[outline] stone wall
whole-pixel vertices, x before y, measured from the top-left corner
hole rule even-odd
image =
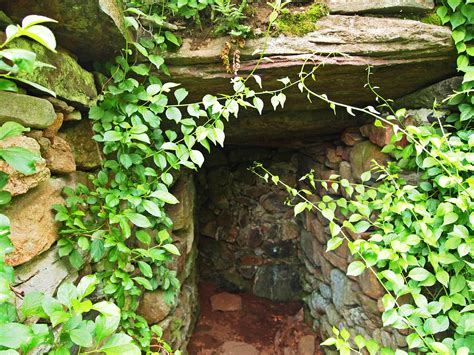
[[[383,164],[390,158],[380,150],[391,141],[392,128],[383,128],[370,124],[345,129],[341,134],[316,141],[301,148],[291,149],[231,146],[212,155],[198,175],[199,225],[199,267],[201,277],[216,283],[221,287],[233,291],[244,291],[275,300],[303,299],[315,331],[321,331],[323,338],[331,335],[333,326],[346,328],[354,335],[360,334],[374,339],[385,346],[393,348],[405,346],[404,335],[392,328],[382,328],[381,314],[383,310],[381,300],[384,290],[374,275],[367,270],[359,277],[346,277],[347,266],[353,259],[345,243],[334,251],[326,252],[326,244],[330,237],[328,222],[317,212],[306,212],[295,219],[292,208],[285,204],[288,193],[271,183],[266,183],[247,170],[257,160],[291,186],[309,188],[297,179],[312,169],[318,179],[327,179],[335,173],[352,182],[360,182],[360,175],[371,168],[372,159]],[[433,85],[399,100],[396,104],[406,104],[410,107],[423,107],[423,103],[443,96],[458,84],[458,78],[453,78]],[[433,110],[423,108],[409,110],[407,119],[410,124],[429,124],[433,119]],[[338,193],[328,191],[317,185],[316,194],[312,197],[315,203],[328,193],[337,198]],[[405,176],[410,181],[416,182],[416,174]],[[363,234],[350,236],[355,239],[364,238]]]
[[[302,265],[298,258],[298,238],[300,234],[300,226],[292,219],[293,213],[291,207],[285,206],[286,194],[278,188],[265,183],[248,170],[254,160],[266,162],[271,169],[277,172],[290,183],[296,183],[297,173],[297,155],[293,151],[285,150],[257,149],[236,147],[214,153],[198,175],[198,188],[200,200],[199,217],[201,276],[206,279],[211,279],[230,290],[251,292],[259,296],[281,301],[301,298],[300,278]]]

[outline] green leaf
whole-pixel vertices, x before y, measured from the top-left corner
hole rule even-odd
[[[448,287],[449,278],[449,274],[444,270],[441,269],[437,271],[435,276],[438,281],[439,282],[446,287]]]
[[[91,294],[95,290],[95,286],[99,284],[99,281],[95,275],[87,275],[83,277],[82,277],[78,285],[77,286],[77,296],[80,300],[86,297]]]
[[[444,217],[443,225],[446,225],[454,223],[457,221],[459,216],[454,212],[448,212]]]
[[[7,91],[14,92],[18,92],[18,87],[15,82],[12,81],[7,79],[1,78],[0,79],[0,91]]]
[[[46,315],[43,310],[42,304],[44,296],[42,293],[36,291],[30,292],[25,295],[21,308],[21,312],[24,317],[38,316],[39,317],[45,317]]]
[[[450,6],[453,11],[455,11],[457,7],[461,4],[461,0],[448,0],[447,2],[449,6]]]
[[[419,282],[426,280],[429,276],[433,275],[430,272],[420,267],[416,267],[409,272],[408,276],[414,280],[417,281],[421,281]]]
[[[183,88],[178,88],[174,93],[174,95],[176,99],[178,104],[179,104],[188,96],[188,92],[187,90]]]
[[[369,171],[367,171],[361,174],[361,179],[362,183],[370,180],[371,178],[371,172]]]
[[[430,348],[434,350],[436,354],[443,355],[449,355],[451,354],[448,347],[444,344],[439,342],[433,342],[429,344]]]
[[[354,261],[348,266],[347,273],[345,273],[349,276],[358,276],[366,269],[366,265],[363,262],[359,261]]]
[[[200,167],[201,167],[205,160],[203,155],[200,151],[196,150],[191,150],[190,153],[190,157],[193,162]]]
[[[126,215],[126,217],[135,225],[141,228],[147,228],[151,227],[151,223],[147,217],[141,214],[133,212],[128,212],[124,214]]]
[[[112,336],[107,341],[98,351],[104,352],[107,355],[141,355],[141,351],[137,346],[133,344],[131,337],[123,333],[119,333]]]
[[[151,268],[150,265],[142,261],[140,261],[138,262],[139,268],[140,270],[145,277],[150,278],[153,276],[153,273]]]
[[[153,55],[149,55],[148,58],[153,65],[158,69],[164,64],[164,58],[158,55],[151,54]]]
[[[141,230],[136,233],[136,235],[137,239],[141,242],[148,245],[151,243],[151,237],[146,231],[142,230]]]
[[[171,32],[167,31],[166,30],[164,34],[166,38],[166,39],[177,46],[180,46],[180,42],[178,38]]]
[[[106,131],[103,136],[104,141],[108,142],[112,142],[121,140],[122,138],[122,133],[117,131]]]
[[[147,212],[156,217],[161,217],[162,215],[160,208],[155,202],[148,200],[143,200],[142,205],[143,203],[143,206]]]
[[[343,240],[341,237],[334,237],[330,239],[329,239],[327,243],[327,246],[326,251],[330,251],[334,250],[342,244]]]
[[[462,291],[465,287],[466,285],[466,281],[463,275],[455,275],[453,276],[452,276],[449,283],[449,287],[450,295],[452,295]]]
[[[156,191],[155,191],[149,195],[152,197],[153,197],[157,198],[162,201],[168,204],[175,204],[179,203],[179,200],[170,193],[166,191],[160,190]]]
[[[87,329],[83,328],[77,328],[79,329],[74,329],[69,332],[70,337],[73,342],[79,346],[87,348],[92,346],[93,344],[93,340],[92,336]]]
[[[453,30],[455,29],[466,22],[466,18],[459,12],[454,12],[450,17],[450,21]],[[457,0],[455,1],[459,1],[461,0]]]
[[[56,49],[56,40],[54,35],[52,31],[48,28],[44,26],[40,25],[34,25],[22,31],[22,34],[31,38],[38,42],[50,50],[56,52],[55,47]]]
[[[104,242],[100,239],[94,238],[91,244],[90,250],[90,254],[94,262],[98,262],[102,257],[104,254],[105,250],[104,246]]]
[[[32,174],[36,171],[35,163],[41,158],[33,152],[21,147],[10,147],[0,149],[0,157],[4,159],[8,164],[16,170],[22,173],[27,175]]]
[[[167,118],[176,122],[178,124],[182,117],[182,115],[180,111],[177,107],[169,107],[166,111],[165,115],[166,115]]]
[[[371,224],[367,221],[359,221],[359,222],[355,224],[353,229],[355,233],[362,233],[366,231],[370,228]]]
[[[18,349],[22,345],[27,344],[31,340],[32,334],[30,329],[28,326],[18,323],[6,323],[4,324],[0,324],[0,346],[2,346],[13,349]]]
[[[173,244],[166,244],[161,247],[170,253],[174,255],[180,256],[181,255],[177,247]]]
[[[71,307],[72,303],[72,301],[77,299],[78,297],[78,293],[76,287],[70,283],[63,283],[59,288],[57,292],[57,298],[61,303],[69,308]]]
[[[37,15],[29,15],[25,17],[24,17],[22,21],[22,28],[28,28],[28,27],[42,23],[55,23],[59,22],[55,20],[45,16]]]

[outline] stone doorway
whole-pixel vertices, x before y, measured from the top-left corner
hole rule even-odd
[[[191,354],[203,355],[216,353],[229,354],[293,354],[310,355],[319,353],[319,336],[311,329],[311,323],[304,323],[302,277],[304,273],[304,264],[300,257],[300,235],[302,231],[301,222],[294,219],[292,207],[286,205],[287,193],[280,188],[261,180],[248,169],[255,160],[261,162],[294,186],[297,182],[299,160],[297,151],[293,149],[277,149],[254,147],[231,146],[212,153],[196,179],[198,234],[198,260],[200,300],[201,313],[188,349]]]

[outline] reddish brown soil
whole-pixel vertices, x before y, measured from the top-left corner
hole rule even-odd
[[[189,344],[188,349],[190,355],[208,355],[221,354],[219,348],[225,341],[235,341],[244,342],[252,345],[259,350],[261,355],[299,354],[298,349],[299,340],[306,335],[315,335],[315,355],[323,354],[319,348],[319,338],[303,320],[301,302],[277,303],[248,294],[239,294],[242,298],[242,309],[238,311],[225,312],[212,310],[210,300],[212,296],[222,291],[210,283],[202,282],[200,286],[200,296],[201,312],[193,335]],[[311,355],[307,353],[303,355]]]

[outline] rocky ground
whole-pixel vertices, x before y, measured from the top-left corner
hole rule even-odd
[[[298,302],[277,303],[248,294],[233,294],[224,292],[211,283],[204,282],[200,283],[200,293],[201,313],[196,326],[194,334],[188,346],[189,355],[213,355],[217,354],[236,355],[304,355],[323,354],[319,347],[319,338],[303,320],[302,303]]]

